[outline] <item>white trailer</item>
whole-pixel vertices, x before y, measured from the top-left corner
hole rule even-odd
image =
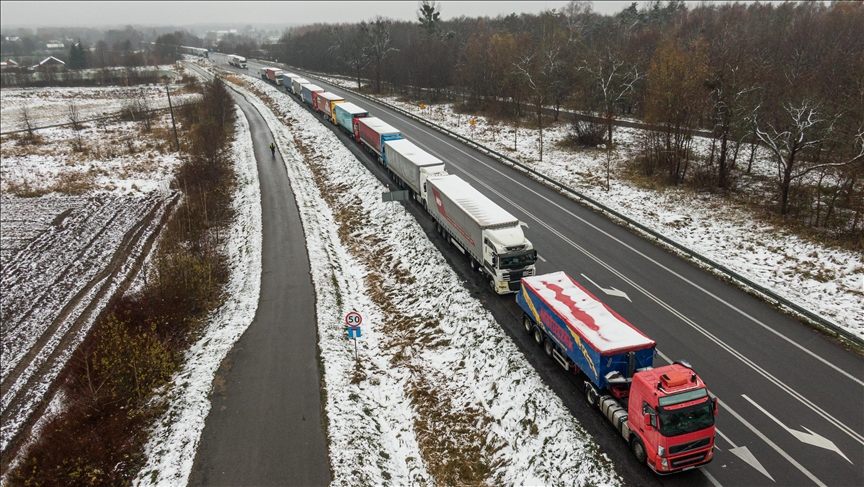
[[[302,84],[310,84],[310,81],[304,78],[300,77],[295,77],[291,79],[292,93],[297,96],[301,96],[302,92]]]
[[[427,210],[436,222],[436,229],[470,259],[471,266],[486,275],[493,290],[499,294],[512,293],[520,290],[522,278],[535,275],[535,265],[537,254],[531,242],[525,237],[519,220],[456,175],[429,177],[426,182],[428,188],[426,203]]]
[[[241,56],[235,55],[228,55],[228,64],[243,69],[247,69],[247,62],[246,58]]]
[[[427,190],[426,181],[429,177],[447,175],[443,161],[423,150],[407,139],[385,141],[385,151],[387,155],[387,167],[403,185],[409,188],[417,201],[425,204]]]

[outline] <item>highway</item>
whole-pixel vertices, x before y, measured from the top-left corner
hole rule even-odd
[[[713,463],[693,471],[662,478],[637,464],[624,443],[598,413],[588,409],[575,379],[547,358],[522,329],[513,296],[492,295],[482,278],[470,272],[467,261],[430,232],[431,220],[415,202],[408,205],[432,239],[518,345],[545,380],[606,452],[629,483],[637,485],[805,485],[864,486],[864,359],[768,305],[653,244],[530,177],[436,131],[384,107],[324,83],[315,82],[401,130],[404,137],[445,161],[451,174],[457,174],[527,224],[526,234],[539,252],[538,274],[564,270],[659,344],[655,365],[682,358],[690,362],[721,402],[717,423],[717,451]],[[362,154],[361,161],[384,182],[389,180],[379,164]],[[229,70],[224,56],[210,54],[214,62]],[[625,292],[627,298],[603,293],[611,287]],[[261,64],[250,62],[247,74],[254,76]],[[345,145],[357,145],[343,135]]]

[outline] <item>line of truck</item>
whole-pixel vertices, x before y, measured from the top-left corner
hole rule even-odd
[[[487,276],[491,288],[498,294],[516,293],[516,302],[523,311],[522,325],[549,357],[566,370],[581,377],[584,397],[591,407],[598,409],[627,443],[638,461],[646,464],[659,475],[689,470],[708,463],[713,459],[715,444],[715,417],[718,412],[718,399],[710,394],[704,382],[686,361],[653,368],[656,343],[597,298],[564,272],[536,275],[537,252],[523,233],[521,222],[457,175],[448,174],[444,162],[403,137],[398,129],[370,115],[368,111],[292,73],[284,76],[291,80],[289,91],[346,133],[377,159],[395,179],[433,218],[438,232],[468,258],[471,267]]]
[[[414,199],[419,202],[435,221],[437,231],[467,257],[471,267],[485,275],[491,289],[500,294],[515,293],[519,289],[521,277],[534,275],[537,256],[532,244],[525,236],[520,221],[458,176],[447,174],[445,163],[404,138],[400,130],[369,114],[368,110],[346,101],[339,95],[329,92],[294,73],[286,73],[285,77],[291,80],[290,92],[344,132],[375,158]]]

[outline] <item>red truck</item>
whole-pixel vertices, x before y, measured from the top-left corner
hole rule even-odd
[[[656,343],[595,297],[564,272],[548,274],[523,278],[517,302],[522,309],[524,327],[544,349],[545,353],[564,368],[586,378],[583,383],[585,397],[590,405],[599,409],[629,445],[638,461],[646,464],[658,474],[667,474],[689,470],[713,460],[715,433],[715,416],[718,411],[718,400],[708,392],[705,384],[689,364],[682,361],[656,368],[652,367]]]

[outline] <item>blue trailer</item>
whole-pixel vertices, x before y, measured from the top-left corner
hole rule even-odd
[[[313,94],[326,91],[324,89],[316,85],[312,84],[305,84],[301,87],[303,92],[301,93],[303,101],[307,103],[309,106],[313,106]]]
[[[369,116],[368,111],[350,102],[347,102],[336,105],[334,111],[336,118],[337,125],[344,131],[352,135],[357,142],[360,142],[359,129],[356,119],[367,117]]]
[[[524,312],[523,324],[527,332],[533,332],[536,342],[543,345],[547,353],[566,369],[581,370],[599,390],[612,385],[626,384],[631,380],[636,370],[652,366],[656,343],[595,297],[562,271],[548,274],[523,278],[521,289],[517,296],[517,302]]]

